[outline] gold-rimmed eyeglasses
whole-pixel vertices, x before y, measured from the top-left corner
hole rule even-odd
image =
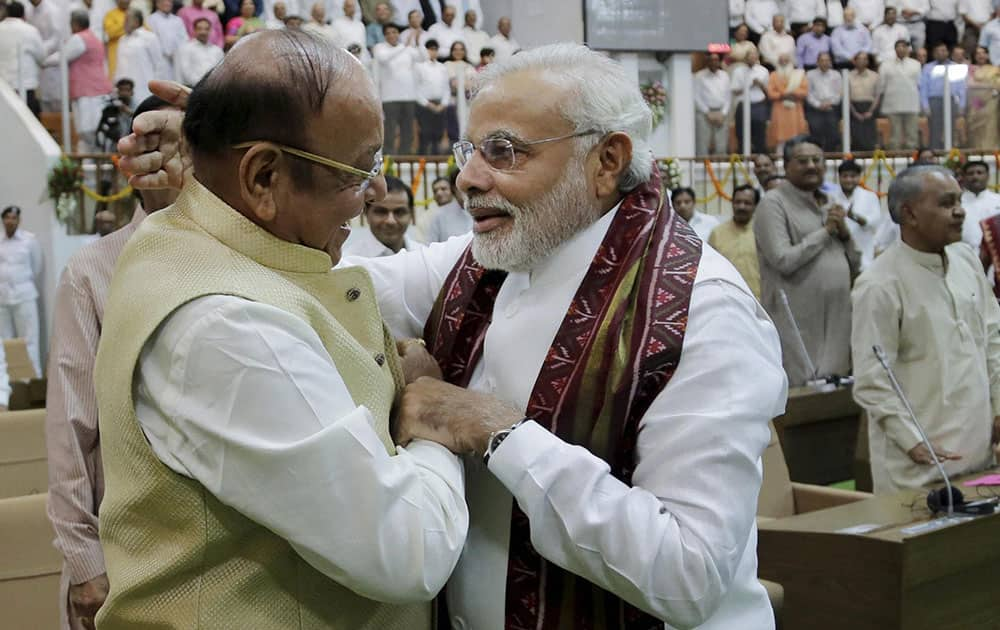
[[[233,149],[246,149],[258,143],[267,142],[274,145],[282,151],[309,161],[355,175],[364,179],[359,186],[362,193],[369,188],[373,180],[379,176],[382,170],[384,158],[381,149],[376,153],[372,168],[368,171],[297,148],[266,140],[254,140],[240,143],[232,146]]]
[[[468,140],[462,140],[453,144],[453,152],[459,171],[465,167],[478,149],[489,166],[496,170],[509,170],[513,168],[516,162],[516,146],[530,146],[601,133],[597,130],[588,130],[560,136],[530,141],[520,141],[516,143],[507,138],[501,137],[489,137],[482,141],[478,147]]]

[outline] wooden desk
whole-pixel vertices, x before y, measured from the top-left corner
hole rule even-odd
[[[852,399],[852,387],[848,386],[828,392],[820,392],[804,387],[790,389],[785,414],[775,419],[774,424],[780,440],[792,481],[824,485],[855,478],[855,453],[861,409]]]
[[[787,630],[810,629],[891,630],[1000,629],[1000,513],[925,532],[907,534],[903,529],[933,520],[925,505],[926,491],[911,491],[878,497],[839,507],[761,523],[758,532],[759,577],[781,583],[784,588],[783,626]],[[874,523],[881,527],[866,534],[837,533],[841,529]],[[974,488],[962,488],[967,498],[977,495]]]

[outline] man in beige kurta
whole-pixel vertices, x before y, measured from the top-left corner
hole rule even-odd
[[[759,263],[752,223],[752,217],[760,198],[760,194],[752,185],[746,184],[735,189],[732,196],[733,218],[726,222],[714,227],[707,242],[730,261],[746,282],[757,299],[761,300]]]
[[[842,207],[832,204],[819,189],[823,181],[823,157],[819,146],[802,138],[795,138],[786,143],[784,160],[787,181],[765,195],[755,214],[754,229],[760,261],[762,303],[777,327],[781,341],[784,365],[791,386],[802,385],[815,376],[846,375],[850,372],[851,284],[860,267],[860,254],[854,244],[845,221],[846,212]],[[794,321],[788,316],[782,301],[782,291],[787,297]],[[797,339],[796,324],[801,334],[802,342]]]
[[[889,379],[873,352],[873,345],[880,345],[948,474],[957,475],[986,468],[992,463],[1000,424],[1000,310],[974,251],[960,240],[964,212],[959,202],[961,190],[951,174],[937,166],[913,167],[899,176],[889,193],[893,220],[901,225],[902,240],[889,247],[859,279],[852,295],[854,307],[852,350],[855,369],[854,397],[867,413],[874,492],[890,493],[939,481],[939,475],[904,406],[891,387]]]

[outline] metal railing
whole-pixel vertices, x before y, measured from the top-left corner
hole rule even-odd
[[[666,168],[666,162],[673,162],[679,174],[678,185],[695,189],[699,211],[727,218],[731,213],[730,199],[734,187],[746,183],[757,184],[751,163],[738,155],[674,158],[659,158],[661,169]],[[447,177],[451,164],[449,156],[406,156],[393,156],[387,160],[389,172],[411,185],[416,184],[413,189],[418,218],[429,207],[433,206],[433,182],[440,177]],[[863,186],[884,197],[895,175],[913,163],[916,157],[913,152],[856,153],[851,156],[864,170]],[[115,166],[112,154],[73,154],[83,165],[84,185],[103,195],[112,195],[127,187],[127,181]],[[78,199],[79,216],[72,230],[78,233],[92,233],[94,212],[111,209],[121,226],[128,222],[136,204],[131,197],[108,203],[101,203],[80,192]],[[991,167],[991,187],[1000,189],[995,148],[976,150],[963,150],[961,154],[965,160],[985,160]],[[825,180],[832,185],[837,184],[837,170],[846,154],[826,154]],[[781,159],[775,161],[777,172],[784,172]],[[936,158],[943,163],[948,155],[939,151]]]

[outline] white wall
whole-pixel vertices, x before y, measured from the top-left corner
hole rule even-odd
[[[44,255],[44,270],[39,289],[41,296],[39,307],[42,316],[41,347],[43,364],[47,353],[47,342],[51,324],[55,288],[61,271],[70,255],[87,241],[87,236],[68,236],[65,229],[56,219],[54,205],[47,195],[47,174],[60,157],[60,148],[6,82],[0,81],[0,118],[3,122],[3,138],[0,142],[0,206],[17,205],[22,209],[21,228],[34,233],[38,240]]]
[[[491,34],[496,34],[496,24],[500,17],[510,17],[512,21],[512,37],[523,47],[528,48],[550,43],[567,41],[583,43],[583,3],[579,0],[480,0],[484,18],[483,29]]]

